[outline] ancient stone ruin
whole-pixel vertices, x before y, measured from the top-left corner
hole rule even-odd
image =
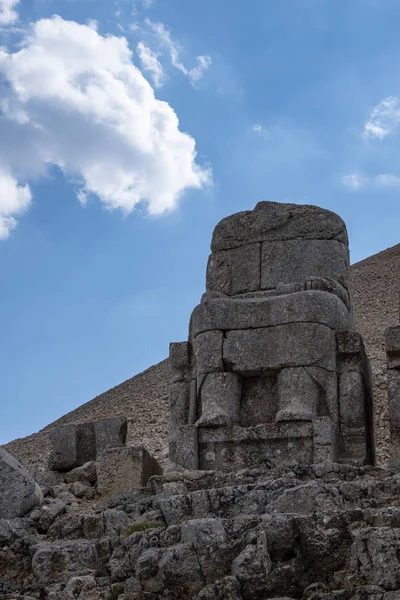
[[[256,208],[224,219],[215,228],[207,271],[207,290],[191,316],[188,342],[170,344],[170,359],[173,375],[170,393],[170,463],[164,473],[130,429],[127,436],[127,419],[122,416],[65,424],[51,429],[50,470],[40,473],[42,490],[22,465],[0,449],[0,598],[15,600],[396,600],[400,599],[400,324],[386,330],[391,461],[384,467],[375,467],[371,373],[361,337],[355,328],[348,282],[349,255],[345,224],[337,215],[316,207],[262,202]]]
[[[214,230],[207,270],[206,292],[191,316],[188,342],[170,344],[170,361],[173,368],[171,403],[170,458],[179,466],[194,469],[215,469],[223,471],[262,465],[275,466],[296,463],[309,464],[329,461],[357,464],[374,464],[374,450],[372,415],[372,385],[369,366],[361,337],[354,329],[353,313],[348,288],[349,251],[345,224],[336,214],[313,206],[261,202],[253,210],[235,214],[222,220]]]

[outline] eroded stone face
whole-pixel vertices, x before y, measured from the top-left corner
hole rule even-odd
[[[361,338],[353,329],[354,322],[348,288],[349,249],[346,228],[340,217],[328,211],[312,206],[262,202],[252,211],[242,212],[223,219],[214,230],[206,276],[207,291],[191,316],[188,343],[170,345],[174,383],[171,392],[171,459],[182,466],[197,465],[203,469],[227,470],[260,464],[285,464],[292,462],[347,461],[365,463],[373,462],[372,407],[370,372]],[[392,362],[397,360],[396,350],[392,350]]]

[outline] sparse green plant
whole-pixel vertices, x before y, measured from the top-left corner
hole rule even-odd
[[[136,532],[143,532],[148,530],[155,529],[162,527],[162,524],[157,522],[139,522],[137,523],[133,523],[126,528],[122,533],[123,537],[127,537]]]

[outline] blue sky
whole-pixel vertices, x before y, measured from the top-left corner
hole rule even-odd
[[[400,81],[398,72],[400,4],[395,0],[249,0],[245,3],[234,0],[60,0],[0,0],[0,255],[1,289],[0,389],[2,408],[0,443],[32,433],[91,398],[168,356],[168,342],[186,339],[189,316],[204,290],[205,269],[213,227],[225,215],[252,207],[261,200],[316,204],[338,212],[348,225],[353,263],[399,242],[400,195]]]

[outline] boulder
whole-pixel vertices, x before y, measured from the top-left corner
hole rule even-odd
[[[43,495],[42,490],[22,464],[0,447],[0,518],[10,519],[23,516],[36,506],[41,504],[43,500]]]

